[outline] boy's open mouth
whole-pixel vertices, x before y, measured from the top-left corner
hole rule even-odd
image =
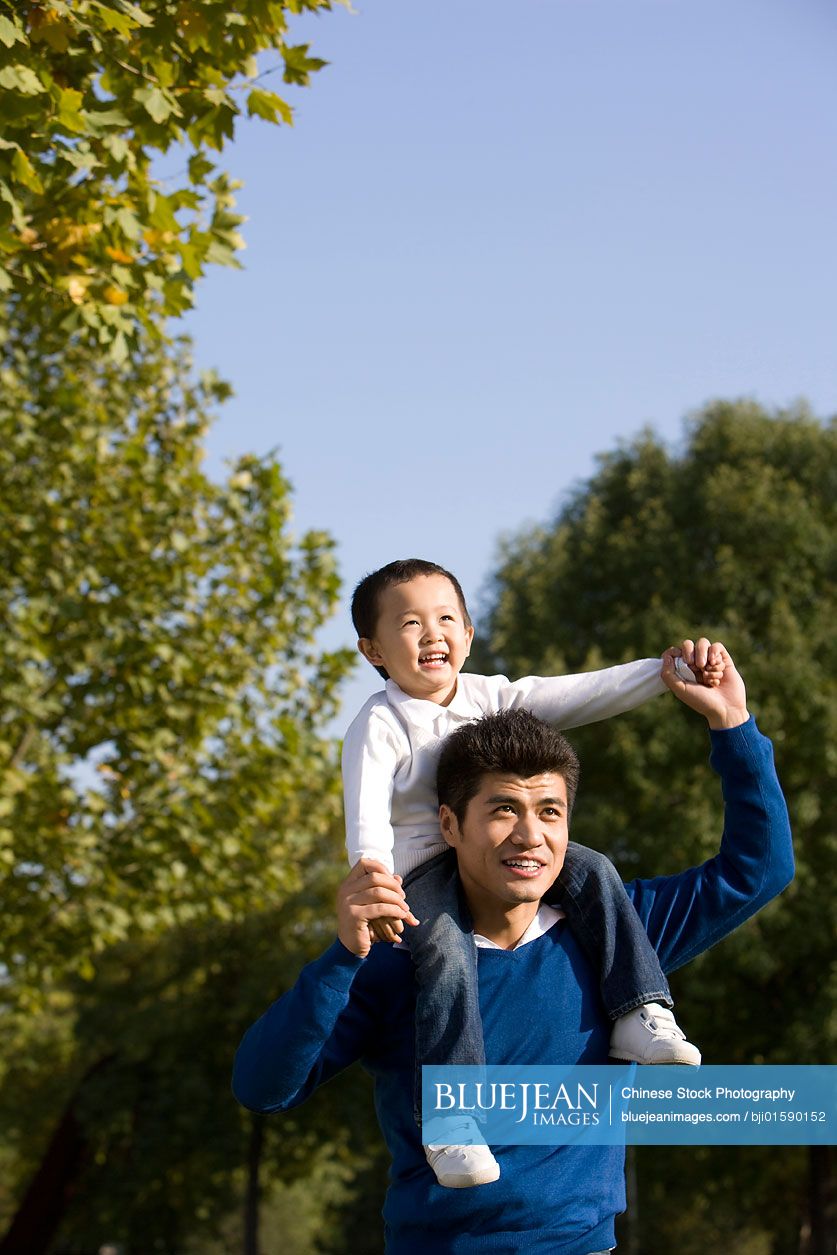
[[[438,652],[434,652],[419,657],[419,665],[423,667],[437,667],[446,664],[448,660],[446,654]]]

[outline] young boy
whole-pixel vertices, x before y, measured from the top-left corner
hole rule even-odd
[[[403,879],[415,918],[407,936],[417,979],[415,1114],[420,1124],[421,1064],[480,1064],[485,1062],[478,999],[474,940],[439,826],[435,775],[442,739],[461,724],[493,712],[521,706],[565,730],[624,712],[663,691],[659,659],[647,659],[585,674],[548,678],[528,677],[512,683],[502,676],[460,675],[474,635],[461,586],[452,574],[434,563],[413,559],[391,563],[364,578],[355,589],[351,609],[360,651],[386,681],[386,688],[369,699],[349,728],[342,748],[348,860],[375,859]],[[648,938],[611,862],[598,853],[570,842],[562,871],[546,901],[560,907],[600,978],[603,1005],[614,1022],[610,1055],[640,1063],[700,1064],[700,1055],[675,1023],[668,984]],[[433,1142],[425,1151],[440,1184],[454,1188],[496,1181],[500,1168],[487,1146]],[[396,918],[369,925],[377,940],[399,942],[404,925]],[[724,666],[710,654],[700,681],[717,685]],[[526,877],[527,858],[509,860],[510,877]],[[682,678],[696,679],[687,669],[680,669]]]

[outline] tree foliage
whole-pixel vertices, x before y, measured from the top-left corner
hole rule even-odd
[[[210,409],[227,391],[213,376],[194,381],[185,350],[151,349],[124,367],[92,365],[83,348],[69,348],[59,364],[33,359],[20,344],[8,342],[4,356],[0,407],[0,629],[5,643],[0,666],[0,867],[4,874],[0,951],[5,974],[0,994],[11,1003],[36,1003],[44,987],[69,969],[91,975],[93,954],[139,930],[150,934],[203,917],[236,918],[266,905],[298,880],[300,862],[340,809],[334,746],[319,735],[350,655],[318,651],[313,636],[333,607],[339,589],[330,539],[313,531],[295,540],[290,530],[290,489],[274,459],[242,458],[223,484],[210,481],[200,466]]]
[[[56,1129],[56,1113],[71,1107],[78,1138],[61,1180],[62,1209],[50,1250],[94,1250],[106,1240],[136,1251],[182,1250],[219,1230],[235,1236],[227,1249],[242,1249],[244,1170],[253,1117],[237,1105],[228,1089],[233,1051],[244,1027],[261,1013],[267,1000],[292,984],[300,967],[331,938],[333,893],[340,874],[342,835],[336,823],[320,848],[306,860],[299,891],[271,909],[229,924],[192,925],[149,940],[114,946],[96,959],[94,980],[71,982],[72,999],[63,1015],[53,1006],[50,1032],[17,1054],[0,1089],[0,1126],[15,1155],[4,1201],[0,1195],[0,1235],[29,1187],[25,1209],[31,1232],[50,1205],[49,1182],[30,1184]],[[298,1196],[311,1176],[340,1198],[362,1152],[362,1129],[370,1139],[373,1116],[362,1076],[356,1073],[298,1113],[289,1113],[280,1121],[262,1120],[261,1176],[265,1201],[276,1183],[296,1184]],[[308,1202],[322,1232],[326,1219]]]
[[[487,646],[479,662],[515,675],[560,673],[660,653],[665,646],[697,631],[725,641],[742,668],[753,712],[776,745],[778,768],[790,805],[798,862],[797,880],[779,900],[675,979],[682,1020],[709,1060],[733,1062],[822,1063],[833,1059],[836,1034],[833,925],[824,904],[834,899],[837,858],[828,799],[834,791],[837,651],[834,632],[837,495],[836,427],[815,421],[804,408],[772,415],[750,402],[712,404],[690,422],[682,450],[672,453],[650,432],[600,459],[597,474],[571,494],[553,524],[524,532],[504,543],[491,593]],[[663,698],[630,715],[571,734],[581,753],[583,775],[572,835],[612,855],[626,877],[672,872],[708,856],[718,845],[721,800],[710,785],[695,717]],[[785,1234],[765,1250],[786,1251],[788,1220],[799,1227],[802,1159],[771,1152],[743,1183],[728,1181],[726,1218],[701,1216],[697,1203],[704,1196],[692,1178],[687,1201],[679,1191],[684,1165],[667,1153],[646,1158],[660,1208],[692,1218],[675,1236],[656,1209],[641,1237],[643,1253],[676,1247],[690,1252],[731,1227]],[[766,1170],[767,1158],[788,1172]],[[741,1160],[757,1164],[758,1151]]]
[[[292,108],[264,79],[279,68],[285,83],[303,85],[326,63],[310,54],[309,45],[289,42],[289,16],[331,9],[333,0],[193,0],[40,0],[34,3],[0,0],[0,76],[4,121],[0,152],[0,288],[9,302],[9,316],[55,347],[71,335],[102,346],[120,363],[137,344],[140,329],[158,331],[167,315],[178,315],[191,305],[193,286],[209,263],[235,264],[241,219],[234,211],[234,184],[207,154],[222,151],[241,116],[256,116],[273,123],[292,124]],[[262,68],[256,57],[267,50],[277,54],[274,64]],[[172,169],[162,177],[159,157],[169,154]]]
[[[293,17],[332,8],[332,0],[30,0],[0,0],[0,82],[5,106],[0,155],[0,573],[0,876],[4,909],[0,918],[0,1226],[16,1218],[2,1250],[94,1249],[109,1235],[137,1250],[182,1249],[240,1203],[251,1120],[226,1096],[234,1041],[274,980],[280,987],[319,927],[340,805],[335,745],[321,734],[352,655],[319,649],[315,637],[339,593],[331,539],[321,533],[292,534],[289,485],[274,457],[242,457],[220,483],[202,471],[206,426],[230,389],[211,374],[195,378],[186,342],[165,340],[166,320],[189,307],[196,282],[209,264],[234,264],[241,241],[232,180],[214,164],[244,115],[291,125],[292,109],[270,76],[301,87],[325,63],[289,38]],[[278,1175],[293,1182],[310,1170],[332,1200],[346,1195],[342,1135],[299,1129],[290,1155],[282,1138],[267,1137],[265,1154]],[[310,1207],[306,1231],[323,1228],[322,1208]]]

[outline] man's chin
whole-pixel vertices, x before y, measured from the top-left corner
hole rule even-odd
[[[522,901],[540,900],[551,888],[558,876],[547,872],[528,878],[514,878],[507,882],[507,889]]]
[[[519,904],[539,901],[549,889],[551,882],[547,883],[540,876],[530,881],[521,881],[513,883],[507,887],[507,897],[509,901]]]

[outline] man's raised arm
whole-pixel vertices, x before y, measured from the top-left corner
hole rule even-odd
[[[719,853],[707,862],[677,875],[633,882],[627,888],[665,970],[673,971],[730,933],[785,888],[793,875],[793,855],[786,803],[776,775],[770,741],[760,733],[748,711],[744,683],[726,649],[721,648],[726,670],[719,686],[711,688],[684,683],[674,669],[674,650],[664,654],[662,678],[677,698],[708,719],[711,745],[710,763],[721,779],[724,801],[724,828]],[[687,665],[703,666],[710,643],[704,639],[683,644]]]

